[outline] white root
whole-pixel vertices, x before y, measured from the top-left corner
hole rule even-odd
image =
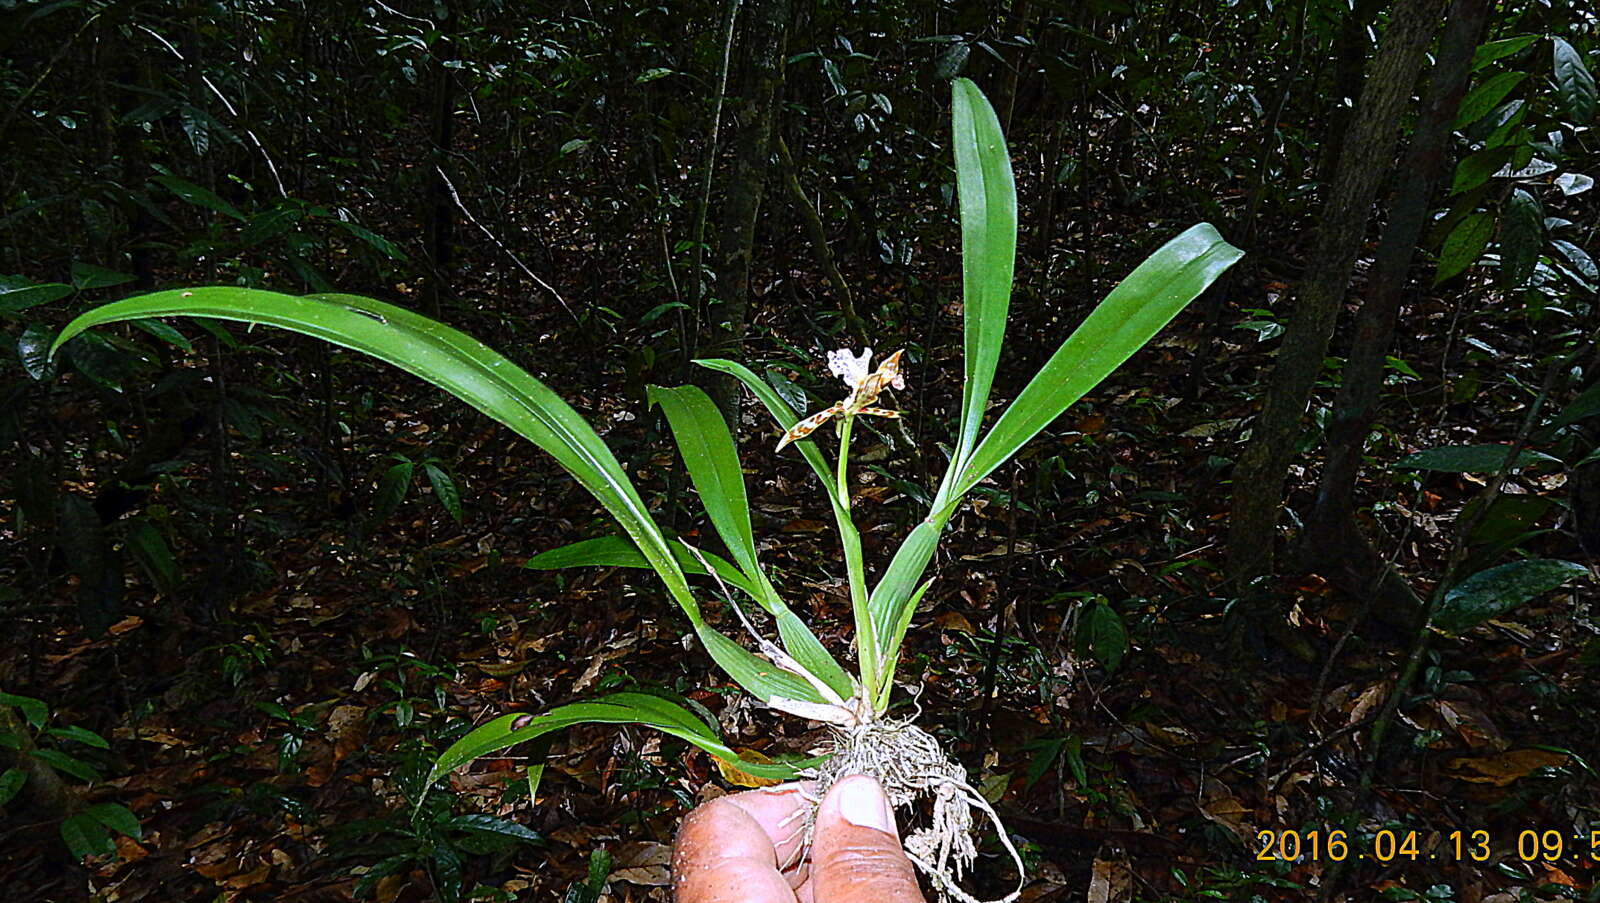
[[[972,812],[975,808],[994,824],[1000,839],[1018,869],[1018,887],[1009,894],[989,903],[1013,903],[1019,898],[1025,876],[1022,860],[994,809],[967,780],[965,770],[946,755],[934,737],[908,721],[873,721],[838,730],[836,753],[815,771],[817,801],[836,781],[853,774],[865,774],[877,780],[896,809],[914,806],[921,798],[931,801],[932,813],[931,823],[910,832],[903,841],[908,857],[925,874],[942,897],[964,903],[985,903],[958,886],[977,856]],[[808,845],[814,812],[803,829]]]

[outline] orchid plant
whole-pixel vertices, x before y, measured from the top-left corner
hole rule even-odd
[[[650,388],[649,403],[662,409],[725,556],[664,533],[614,454],[575,410],[521,367],[464,333],[395,305],[344,293],[293,296],[232,286],[163,291],[108,304],[78,316],[56,339],[51,352],[86,329],[111,322],[180,315],[269,324],[316,337],[387,361],[446,390],[549,452],[619,522],[623,535],[582,541],[535,556],[528,566],[618,565],[653,569],[709,654],[734,682],[772,709],[836,727],[835,768],[881,770],[883,754],[863,753],[860,737],[912,736],[929,765],[889,791],[900,804],[932,794],[942,831],[908,847],[944,892],[969,900],[953,883],[949,859],[971,860],[972,842],[950,839],[971,826],[958,802],[986,809],[959,771],[924,732],[887,717],[901,644],[931,580],[925,576],[941,535],[966,495],[1147,341],[1242,255],[1207,224],[1196,225],[1169,241],[1134,270],[1072,333],[1019,395],[984,429],[1007,320],[1016,245],[1016,196],[1009,158],[994,110],[972,82],[958,78],[953,85],[952,125],[962,238],[965,358],[961,407],[948,467],[929,508],[870,586],[860,535],[852,517],[849,468],[851,431],[856,416],[899,417],[898,412],[877,406],[883,392],[904,387],[903,352],[895,352],[871,369],[871,349],[831,353],[828,368],[848,386],[847,398],[809,417],[793,410],[769,383],[743,365],[727,360],[699,360],[701,366],[735,377],[756,396],[782,434],[778,449],[794,445],[821,482],[842,546],[855,625],[855,671],[849,672],[788,605],[759,560],[735,441],[715,403],[696,386]],[[508,713],[471,730],[438,757],[429,784],[480,757],[578,723],[638,723],[676,736],[756,777],[778,779],[828,772],[820,763],[759,763],[743,760],[700,715],[673,700],[643,692],[622,692],[533,714]],[[746,595],[769,621],[776,638],[765,636],[741,606],[731,605],[750,640],[744,644],[712,625],[690,580],[703,577]],[[830,463],[817,430],[832,420],[837,426],[837,452]]]

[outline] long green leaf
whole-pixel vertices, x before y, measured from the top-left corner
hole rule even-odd
[[[899,651],[909,627],[910,621],[920,601],[934,581],[930,579],[921,584],[899,611],[898,620],[889,626],[885,651],[883,656],[884,666],[875,698],[875,708],[879,711],[886,711],[889,702]]]
[[[962,470],[956,495],[964,494],[1005,461],[1140,348],[1244,254],[1227,243],[1211,224],[1197,224],[1162,246],[1125,278],[1069,337],[991,428]]]
[[[1520,288],[1535,273],[1540,255],[1546,244],[1544,232],[1545,215],[1541,204],[1533,194],[1520,187],[1514,189],[1510,197],[1506,200],[1500,225],[1499,246],[1501,259],[1497,278],[1501,285],[1508,289]]]
[[[523,566],[528,569],[551,570],[575,567],[617,567],[650,569],[650,563],[632,542],[621,536],[607,536],[581,541],[545,551],[528,559]],[[748,580],[738,567],[713,553],[700,552],[723,581],[755,599],[759,598],[760,590]],[[681,542],[673,539],[670,544],[680,566],[686,574],[706,576],[705,568]]]
[[[28,773],[21,768],[11,767],[0,773],[0,807],[6,806],[20,791],[27,779]]]
[[[891,650],[897,650],[909,618],[908,609],[947,522],[962,497],[1144,344],[1242,255],[1206,223],[1190,228],[1155,252],[1114,289],[1067,340],[990,429],[928,517],[911,532],[872,591],[869,608],[886,659],[882,674],[892,675]]]
[[[168,174],[159,174],[152,177],[152,180],[164,186],[185,202],[210,209],[242,222],[247,219],[235,207],[210,190],[181,178]]]
[[[1494,233],[1494,217],[1485,211],[1474,211],[1457,223],[1443,242],[1435,273],[1434,285],[1438,285],[1458,275],[1477,261],[1487,246]]]
[[[475,729],[448,748],[437,760],[427,777],[429,785],[458,768],[482,756],[508,748],[560,729],[583,723],[634,723],[649,726],[683,739],[753,775],[782,780],[795,777],[797,766],[748,762],[720,741],[714,731],[690,711],[666,699],[641,693],[617,693],[594,701],[560,706],[540,715],[513,714],[499,717]]]
[[[1016,194],[1010,159],[995,111],[974,83],[963,78],[953,81],[952,125],[962,239],[964,335],[964,384],[956,449],[950,473],[958,472],[971,453],[980,431],[1003,342],[1013,278],[1017,228]]]
[[[138,818],[127,807],[114,803],[102,803],[87,807],[82,813],[108,828],[136,840],[141,839],[142,831]]]
[[[1443,446],[1416,452],[1397,462],[1394,466],[1399,469],[1413,469],[1453,473],[1495,473],[1506,463],[1510,446],[1505,444],[1481,444],[1477,445]],[[1559,467],[1563,464],[1559,458],[1531,449],[1522,449],[1508,469],[1514,470],[1543,463]]]
[[[704,391],[694,386],[671,388],[649,387],[649,401],[664,411],[691,478],[716,529],[742,572],[742,588],[776,619],[784,648],[794,659],[845,699],[851,695],[849,676],[809,629],[784,603],[759,565],[749,513],[749,506],[734,440],[717,406]],[[708,562],[726,579],[726,572],[708,556]]]
[[[817,476],[832,509],[851,580],[851,592],[853,609],[866,605],[860,537],[847,510],[842,507],[832,488],[834,478],[826,458],[812,437],[794,443]],[[853,690],[849,677],[806,626],[797,617],[774,612],[786,651],[842,697],[849,698]],[[695,364],[735,377],[755,394],[767,409],[781,432],[801,418],[790,405],[767,383],[741,363],[720,359],[699,359]],[[867,669],[877,673],[878,661],[874,660]],[[872,655],[872,649],[858,650],[862,656]]]
[[[733,376],[751,390],[767,409],[777,427],[780,434],[796,423],[802,417],[771,386],[742,364],[722,359],[697,359],[694,363],[711,370]],[[832,486],[834,477],[826,459],[816,442],[814,437],[798,441],[794,445],[812,468],[825,488]],[[833,492],[828,492],[829,499],[833,499]]]
[[[1539,35],[1528,34],[1482,43],[1475,51],[1471,65],[1474,72],[1495,61],[1519,52],[1539,39]]]
[[[898,648],[902,638],[894,635],[894,629],[901,624],[909,625],[909,615],[904,610],[912,604],[913,594],[933,555],[949,515],[940,516],[936,513],[915,527],[902,543],[873,590],[869,602],[869,609],[877,630],[881,654],[886,658],[882,674],[892,673],[892,664],[887,659],[890,649]]]
[[[733,559],[752,580],[757,580],[760,574],[744,481],[735,443],[725,421],[716,405],[704,391],[695,386],[687,385],[675,388],[650,386],[647,391],[649,403],[663,409],[691,479],[714,526]]]
[[[211,287],[153,293],[98,307],[74,319],[53,342],[51,354],[82,331],[102,324],[149,317],[183,315],[272,325],[318,338],[373,356],[437,385],[514,430],[550,454],[614,516],[653,567],[719,665],[764,702],[778,696],[819,702],[822,698],[797,676],[776,669],[707,625],[664,536],[613,454],[584,419],[555,393],[516,364],[463,332],[394,305],[354,295],[324,294],[300,297],[233,287]]]
[[[516,364],[464,333],[399,307],[359,296],[332,294],[299,297],[229,286],[160,292],[101,306],[74,319],[53,342],[52,355],[70,338],[94,326],[143,317],[185,315],[267,324],[310,335],[378,358],[437,385],[518,432],[552,455],[613,514],[658,570],[674,596],[696,622],[699,613],[655,523],[619,463],[589,425],[566,402]]]

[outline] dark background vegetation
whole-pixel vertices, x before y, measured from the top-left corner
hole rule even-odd
[[[0,692],[0,720],[0,763],[20,789],[0,814],[0,882],[13,900],[665,900],[663,849],[683,811],[741,778],[674,740],[630,729],[578,729],[527,757],[481,761],[411,812],[430,757],[475,720],[631,685],[685,696],[716,716],[737,747],[771,755],[804,750],[815,734],[736,701],[651,580],[637,573],[521,570],[535,552],[609,531],[596,504],[546,459],[440,393],[356,356],[275,332],[183,322],[86,334],[49,366],[42,348],[75,311],[145,289],[207,284],[367,293],[444,318],[516,358],[591,417],[677,531],[700,530],[644,386],[698,380],[692,356],[736,357],[799,392],[829,397],[822,353],[845,345],[908,350],[907,426],[867,440],[857,505],[870,561],[882,562],[918,514],[960,398],[960,271],[948,126],[949,77],[972,76],[995,103],[1012,145],[1021,214],[1017,289],[997,394],[1013,395],[1085,311],[1145,254],[1194,221],[1212,221],[1249,256],[1212,291],[979,491],[950,533],[901,666],[925,718],[1000,807],[1032,861],[1026,900],[1596,900],[1598,630],[1588,569],[1600,543],[1594,235],[1596,17],[1591,4],[1341,0],[624,3],[386,2],[26,2],[0,1],[0,450]],[[820,498],[747,400],[708,382],[740,419],[758,533],[790,599],[838,651],[848,646],[848,600]],[[1262,861],[1260,831],[1342,830],[1353,854]],[[1548,562],[1475,594],[1471,574],[1532,560]],[[550,765],[532,802],[523,775],[543,755]],[[986,863],[978,882],[1003,892],[1007,876]]]

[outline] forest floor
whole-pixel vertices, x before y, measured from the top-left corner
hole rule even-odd
[[[0,645],[27,679],[9,690],[50,699],[60,718],[110,738],[107,779],[87,796],[129,805],[144,831],[85,869],[68,861],[53,826],[0,821],[0,883],[15,900],[102,900],[332,901],[353,899],[364,869],[380,866],[362,892],[383,903],[446,898],[524,900],[668,900],[667,850],[680,817],[697,803],[750,782],[684,743],[639,729],[585,726],[554,739],[536,799],[528,799],[526,749],[482,760],[452,776],[418,823],[411,818],[418,775],[459,725],[633,686],[680,694],[714,714],[734,747],[768,755],[805,752],[818,730],[746,703],[691,642],[682,618],[645,571],[536,572],[518,566],[536,552],[611,531],[596,505],[541,454],[417,382],[335,355],[340,404],[368,403],[337,455],[358,475],[393,452],[446,458],[464,493],[461,525],[421,489],[381,525],[340,507],[346,493],[369,507],[370,478],[339,495],[255,463],[297,454],[291,430],[269,430],[254,458],[233,437],[232,497],[247,500],[232,533],[245,547],[183,550],[251,561],[258,577],[213,605],[162,598],[131,580],[125,617],[99,639],[75,626],[71,580],[55,580],[29,600],[30,621]],[[1239,626],[1220,576],[1228,472],[1270,342],[1257,342],[1263,320],[1234,299],[1220,346],[1208,352],[1193,310],[1035,443],[1017,473],[1002,469],[953,523],[936,564],[938,579],[912,624],[899,679],[923,692],[896,698],[948,745],[1007,820],[1030,860],[1025,900],[1308,900],[1332,884],[1336,899],[1421,899],[1485,903],[1590,897],[1600,868],[1586,836],[1549,861],[1517,849],[1524,832],[1570,828],[1595,814],[1595,651],[1562,593],[1437,647],[1421,694],[1405,709],[1400,747],[1386,752],[1369,797],[1356,793],[1374,717],[1411,642],[1369,623],[1329,658],[1360,606],[1311,579],[1278,585],[1279,627]],[[500,309],[533,308],[518,356],[601,427],[669,523],[689,530],[687,508],[667,497],[676,454],[659,437],[616,350],[648,344],[650,327],[626,325],[599,340],[546,301],[500,303]],[[769,453],[771,432],[748,405],[743,433],[757,538],[788,600],[834,651],[849,648],[850,610],[823,503],[801,465]],[[959,390],[959,290],[954,267],[928,264],[913,284],[887,277],[857,287],[863,309],[889,312],[879,348],[915,347],[904,406],[920,438],[936,437]],[[1369,519],[1394,537],[1397,565],[1425,588],[1445,554],[1449,519],[1474,487],[1465,478],[1370,488],[1389,504]],[[879,437],[864,444],[856,502],[869,562],[883,562],[918,514],[915,467]],[[1442,441],[1426,413],[1443,405],[1442,377],[1423,365],[1477,326],[1449,332],[1420,300],[1409,321],[1440,325],[1408,336],[1397,354],[1427,376],[1397,375],[1390,405],[1411,409],[1375,453],[1383,462]],[[1091,300],[1085,289],[1019,294],[1001,393],[1014,392]],[[767,271],[748,359],[825,347],[801,298],[823,290],[807,277]],[[447,822],[448,812],[502,815],[539,835],[498,849]],[[1060,242],[1093,249],[1150,229],[1143,213],[1109,214]],[[1504,387],[1478,395],[1483,442],[1515,431],[1516,395]],[[1081,622],[1100,596],[1112,603],[1129,638],[1085,644]],[[484,283],[459,287],[462,297],[505,297],[501,262],[463,266]],[[496,344],[497,319],[464,300],[446,314]],[[1000,894],[1010,881],[991,837],[977,883]],[[211,455],[196,454],[179,473],[202,495],[216,479]],[[1353,817],[1348,861],[1309,845]],[[1289,831],[1308,849],[1293,863],[1259,854]],[[259,352],[233,352],[227,364],[236,383],[254,379]],[[1183,398],[1195,354],[1210,358],[1200,401]],[[305,344],[256,333],[257,344],[306,359]],[[104,456],[82,459],[83,491],[114,463]],[[1253,277],[1272,308],[1285,283],[1256,268]],[[64,411],[61,435],[89,435],[95,425]],[[825,376],[817,366],[787,375],[814,386]],[[1129,259],[1102,261],[1102,272],[1126,272]],[[997,626],[1004,639],[991,680]]]

